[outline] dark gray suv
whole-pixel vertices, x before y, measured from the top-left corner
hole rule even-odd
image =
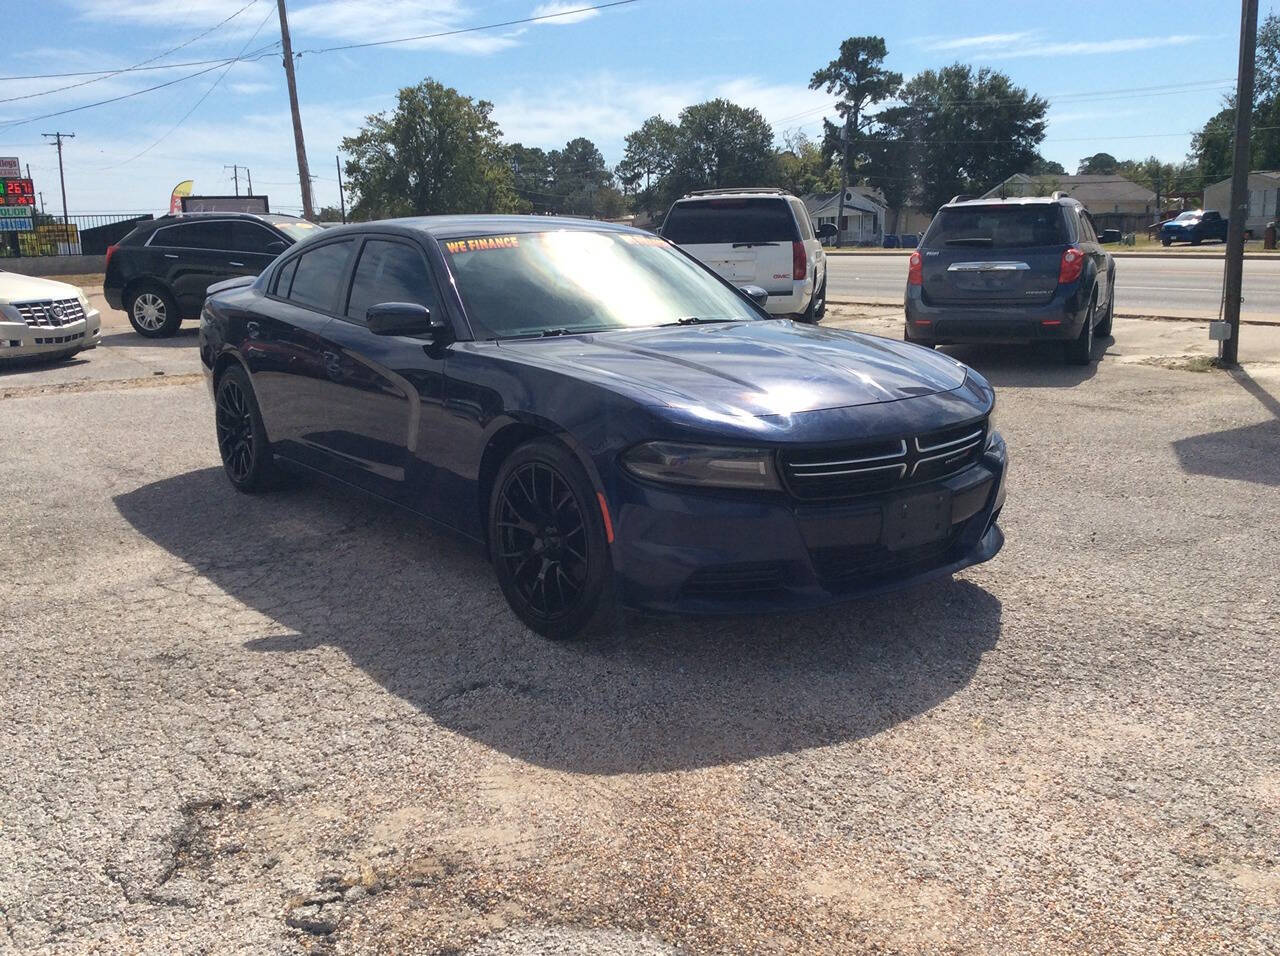
[[[1104,250],[1090,215],[1079,202],[1057,193],[1046,198],[976,199],[957,197],[940,209],[910,260],[905,300],[905,340],[930,347],[944,344],[1062,342],[1068,362],[1085,365],[1092,360],[1093,337],[1111,335],[1115,270],[1113,257]]]

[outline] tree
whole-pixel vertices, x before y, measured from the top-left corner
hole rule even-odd
[[[676,131],[675,150],[670,171],[662,180],[661,199],[664,207],[686,192],[697,189],[771,185],[775,181],[777,170],[772,128],[757,109],[740,107],[722,98],[686,107],[681,113]]]
[[[976,71],[970,66],[958,63],[937,71],[927,70],[913,77],[898,93],[902,108],[881,115],[881,125],[884,136],[910,142],[911,172],[916,201],[927,211],[933,211],[959,193],[982,193],[1034,163],[1045,132],[1047,101],[1014,84],[1007,75],[985,68]]]
[[[527,147],[520,143],[514,143],[507,147],[508,160],[513,176],[513,187],[522,200],[529,204],[531,211],[542,213],[557,212],[558,198],[553,191],[553,177],[548,154],[541,148]]]
[[[1037,153],[1025,171],[1031,175],[1046,175],[1063,176],[1068,174],[1065,168],[1061,163],[1049,160]]]
[[[844,197],[850,181],[857,182],[857,177],[850,164],[859,157],[859,144],[864,131],[875,119],[866,110],[895,94],[902,83],[902,74],[883,69],[882,64],[888,53],[884,38],[875,36],[849,37],[841,43],[839,56],[813,74],[809,85],[810,89],[821,89],[837,95],[836,112],[845,121],[841,137],[842,171],[837,218],[838,223],[843,220]],[[839,232],[836,245],[842,244]],[[824,121],[824,127],[832,125]]]
[[[1081,159],[1077,171],[1077,175],[1116,175],[1119,171],[1119,161],[1111,154],[1104,152],[1100,152]]]
[[[828,160],[820,145],[799,129],[783,134],[783,148],[777,153],[778,185],[796,195],[836,190],[839,186],[839,173]]]
[[[568,142],[562,150],[553,150],[548,156],[551,173],[552,188],[560,207],[558,211],[572,215],[591,216],[596,214],[596,195],[613,184],[613,176],[601,153],[592,141],[583,137],[578,137]]]
[[[326,205],[317,211],[317,221],[324,223],[336,222],[341,223],[343,219],[342,211],[340,207],[330,205]]]
[[[911,111],[904,107],[892,107],[880,112],[878,126],[866,136],[861,145],[866,157],[862,172],[869,184],[879,189],[885,200],[889,213],[889,220],[885,225],[885,232],[897,233],[901,211],[911,200],[913,188],[912,167],[913,146],[907,137],[911,126],[910,119]]]
[[[370,115],[358,135],[342,139],[341,149],[350,157],[345,166],[347,187],[353,199],[350,213],[355,220],[426,214],[513,212],[527,209],[513,190],[513,175],[498,125],[490,118],[492,103],[473,99],[428,78],[416,86],[400,89],[395,112]]]
[[[656,211],[659,196],[654,187],[656,181],[661,181],[671,170],[675,157],[678,127],[674,124],[656,115],[646,119],[639,129],[627,136],[624,157],[617,169],[618,178],[625,189],[636,194],[637,205],[652,214]]]

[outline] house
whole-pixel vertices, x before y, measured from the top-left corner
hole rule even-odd
[[[1259,171],[1250,173],[1248,183],[1248,212],[1245,223],[1246,232],[1255,237],[1262,236],[1267,224],[1280,218],[1280,171]],[[1227,179],[1206,187],[1204,193],[1203,208],[1219,210],[1225,218],[1230,218],[1230,203],[1231,179]]]
[[[1124,232],[1135,232],[1146,228],[1158,213],[1156,194],[1151,190],[1118,175],[1057,175],[1053,174],[1033,175],[1020,173],[1012,176],[983,194],[981,198],[1048,196],[1059,191],[1081,202],[1090,213],[1099,228],[1117,228]]]
[[[879,245],[883,234],[887,210],[882,200],[877,199],[873,190],[851,186],[845,191],[844,216],[840,224],[841,238],[844,244]],[[839,210],[840,192],[836,191],[805,195],[802,199],[816,227],[835,223]]]

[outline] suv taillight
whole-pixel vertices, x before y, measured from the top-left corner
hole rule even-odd
[[[798,281],[804,281],[807,277],[807,255],[803,242],[797,241],[793,241],[793,280]]]
[[[923,283],[923,277],[922,258],[919,251],[912,251],[909,261],[908,285],[915,286],[921,286]]]
[[[1084,251],[1072,246],[1066,249],[1062,256],[1058,284],[1069,284],[1079,279],[1083,271],[1085,259]]]
[[[112,257],[119,247],[118,245],[112,244],[107,247],[105,255],[104,270],[108,268]]]

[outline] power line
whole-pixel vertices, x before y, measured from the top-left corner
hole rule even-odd
[[[25,95],[0,99],[0,103],[14,102],[52,94],[78,88],[136,70],[174,53],[214,32],[258,2],[258,0],[250,0],[245,5],[215,25],[178,45],[133,66],[100,74],[81,82]],[[172,64],[161,68],[174,68]]]

